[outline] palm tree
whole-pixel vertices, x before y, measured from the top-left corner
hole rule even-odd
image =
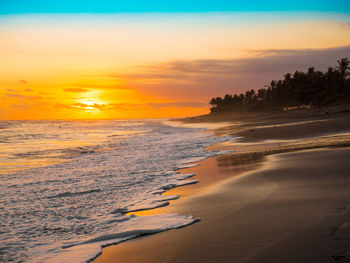
[[[270,84],[261,89],[256,90],[248,90],[244,93],[237,94],[233,95],[227,94],[222,98],[221,97],[213,98],[209,103],[214,106],[211,109],[212,112],[240,111],[271,110],[280,110],[284,107],[305,105],[309,105],[321,107],[330,105],[350,102],[350,62],[348,58],[343,58],[338,61],[336,69],[329,67],[327,72],[316,71],[314,67],[310,67],[306,72],[296,71],[293,74],[287,73],[282,80],[272,80]]]
[[[339,71],[342,78],[342,79],[346,78],[347,75],[349,75],[348,70],[349,69],[350,69],[349,65],[350,61],[346,58],[342,58],[341,60],[337,60],[338,63],[338,67],[335,68]]]

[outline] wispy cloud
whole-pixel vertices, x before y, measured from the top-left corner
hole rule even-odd
[[[349,30],[350,30],[350,22],[336,22],[336,24],[342,28]]]
[[[63,89],[64,91],[69,92],[78,92],[76,93],[88,92],[89,90],[90,89],[78,88],[67,88]]]
[[[7,88],[6,91],[11,92],[18,92],[18,90],[10,88]]]
[[[108,105],[108,109],[113,110],[129,111],[131,110],[135,111],[136,110],[140,110],[145,109],[146,105],[142,104],[126,103],[113,103]]]
[[[96,109],[101,110],[105,108],[107,106],[104,104],[95,104],[97,103],[91,104],[77,103],[73,103],[75,104],[72,104],[72,108],[73,107],[84,109]]]
[[[23,104],[12,104],[10,107],[10,108],[22,110],[31,108],[30,107],[30,105],[26,103],[21,103]]]
[[[41,96],[28,96],[20,94],[10,93],[5,93],[5,96],[13,98],[29,100],[34,100],[43,99],[43,97]]]
[[[80,83],[73,85],[76,86],[78,88],[86,89],[88,90],[92,89],[97,90],[124,90],[129,89],[129,88],[117,83],[118,84],[108,84],[84,83]],[[115,80],[115,79],[112,75],[112,77],[108,76],[109,81],[110,79],[111,78],[114,82]],[[104,80],[106,76],[103,76],[103,78]],[[74,89],[73,87],[72,89]]]
[[[336,66],[337,60],[343,57],[350,57],[350,46],[327,49],[279,50],[251,50],[248,58],[225,60],[207,60],[177,61],[141,68],[140,73],[117,75],[114,76],[127,81],[129,86],[146,92],[150,94],[156,94],[167,98],[171,97],[177,100],[185,99],[202,101],[211,97],[231,93],[241,92],[250,89],[256,89],[261,88],[272,80],[282,78],[284,74],[298,70],[307,70],[308,67],[313,66],[318,69],[325,70],[330,66]]]
[[[148,105],[155,108],[170,107],[188,107],[199,108],[207,106],[208,104],[207,102],[189,101],[179,101],[181,102],[176,102],[158,103],[150,103],[146,104]]]

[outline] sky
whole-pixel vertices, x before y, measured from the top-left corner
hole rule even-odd
[[[179,0],[175,1],[153,0],[154,1],[146,0],[122,1],[110,0],[74,0],[76,1],[68,0],[53,1],[41,0],[1,0],[1,13],[5,14],[22,13],[107,13],[126,12],[131,13],[154,12],[191,12],[195,13],[202,12],[252,12],[257,11],[261,12],[270,11],[310,11],[333,12],[349,12],[350,8],[348,0],[306,0],[302,1],[290,0],[279,1],[281,0],[268,1],[254,0],[247,1],[219,0],[214,1],[210,0]]]
[[[324,71],[330,66],[336,66],[337,59],[350,56],[350,5],[343,1],[248,1],[178,1],[173,5],[159,1],[56,1],[38,1],[0,0],[0,119],[106,119],[183,117],[209,113],[209,100],[213,97],[242,92],[248,89],[260,89],[272,80],[282,78],[284,73],[305,70],[311,65]]]

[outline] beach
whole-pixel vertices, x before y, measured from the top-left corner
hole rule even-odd
[[[350,129],[348,113],[336,113],[329,119],[322,116],[315,116],[272,119],[266,118],[266,122],[253,120],[237,124],[237,120],[232,121],[232,126],[217,130],[217,134],[241,135],[246,137],[229,143],[218,144],[208,148],[215,149],[231,149],[237,152],[221,156],[213,157],[202,161],[200,166],[186,169],[182,173],[196,173],[194,179],[199,180],[199,184],[172,189],[166,193],[181,195],[179,200],[171,201],[169,206],[152,210],[137,212],[139,214],[177,213],[201,218],[201,221],[190,226],[136,239],[104,248],[101,255],[93,262],[287,262],[350,262],[350,216],[349,133]]]

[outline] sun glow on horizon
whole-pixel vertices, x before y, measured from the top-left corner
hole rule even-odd
[[[85,91],[81,92],[76,100],[76,102],[72,106],[76,108],[81,109],[88,112],[95,113],[96,113],[102,110],[103,108],[107,103],[104,101],[100,99],[101,91],[93,90],[87,90],[89,91]]]

